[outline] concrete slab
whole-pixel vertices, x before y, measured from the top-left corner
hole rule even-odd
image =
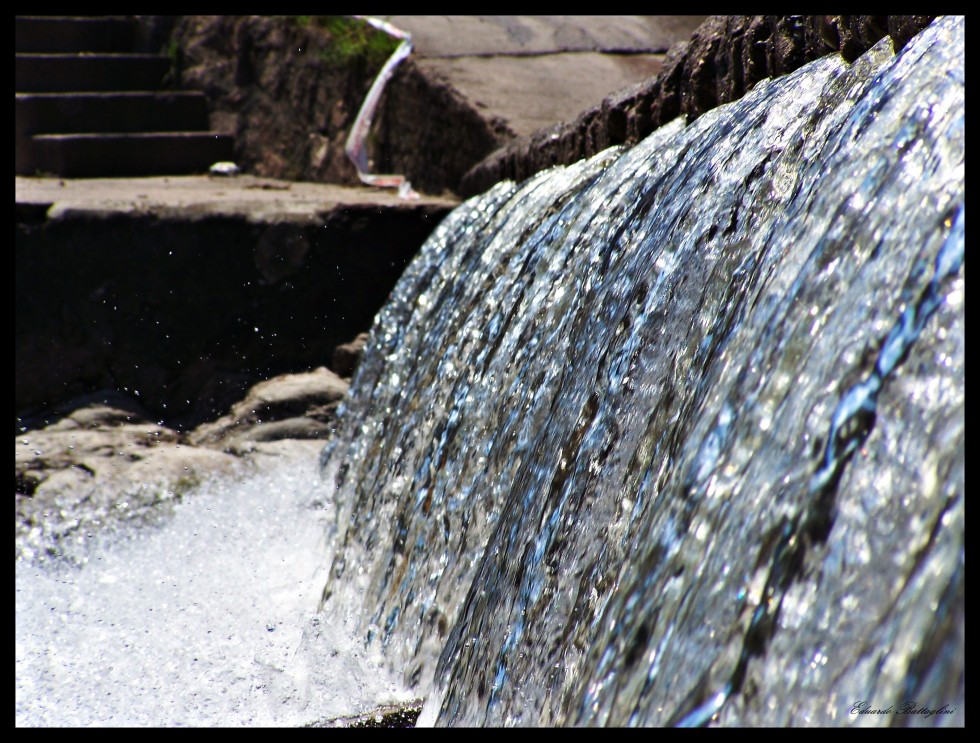
[[[584,51],[615,53],[665,53],[677,39],[686,39],[707,16],[641,16],[635,15],[611,16],[502,16],[483,15],[467,16],[411,16],[393,15],[378,17],[412,34],[416,57],[423,58],[454,56],[515,55]]]
[[[401,200],[390,190],[300,182],[293,182],[241,175],[233,177],[183,176],[136,178],[100,178],[80,180],[16,176],[15,181],[15,198],[18,209],[45,210],[48,219],[55,219],[67,212],[89,211],[96,212],[116,211],[127,213],[133,212],[171,217],[182,214],[192,217],[212,215],[245,217],[254,222],[314,221],[324,212],[345,204],[373,205],[397,208],[412,204],[453,207],[458,201],[439,197],[425,197],[415,203]]]
[[[577,52],[536,56],[504,56],[428,59],[419,60],[418,65],[422,70],[445,80],[483,114],[501,118],[516,136],[525,136],[561,121],[572,120],[584,110],[599,103],[613,91],[655,76],[661,69],[664,56],[651,54],[623,55],[592,52]]]

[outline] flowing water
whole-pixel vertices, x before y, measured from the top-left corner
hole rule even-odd
[[[423,723],[639,725],[866,723],[962,720],[964,404],[964,68],[962,19],[942,19],[896,57],[886,39],[851,66],[827,56],[685,126],[676,121],[628,151],[612,150],[518,186],[506,183],[458,208],[430,239],[380,314],[336,438],[321,457],[328,482],[335,482],[340,540],[323,601],[364,605],[364,637],[426,695]],[[953,715],[852,715],[858,701],[870,709],[955,707]]]
[[[80,565],[17,564],[17,724],[295,724],[422,694],[422,725],[649,725],[964,724],[964,20],[942,17],[895,57],[887,39],[849,66],[836,56],[820,59],[686,125],[677,120],[630,149],[616,148],[522,184],[504,183],[461,206],[434,232],[379,314],[334,438],[321,454],[322,484],[315,486],[291,471],[245,485],[213,486],[182,504],[171,522],[88,550]]]

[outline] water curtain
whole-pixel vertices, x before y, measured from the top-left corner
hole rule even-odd
[[[505,182],[456,209],[436,230],[378,315],[335,437],[320,457],[326,480],[336,485],[335,555],[322,606],[362,607],[364,645],[378,648],[425,698],[424,723],[512,725],[791,725],[897,721],[902,701],[936,708],[918,719],[936,722],[942,704],[962,710],[964,455],[964,20],[945,16],[895,55],[887,38],[849,66],[837,55],[815,61],[689,123],[674,121],[631,149],[616,148],[520,184]],[[877,704],[888,714],[860,716]]]

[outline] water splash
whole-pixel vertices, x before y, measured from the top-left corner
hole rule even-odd
[[[329,543],[323,540],[331,504],[313,469],[292,466],[241,482],[225,480],[201,485],[155,527],[109,529],[81,545],[66,541],[63,559],[16,563],[16,725],[21,726],[294,726],[371,709],[381,702],[412,698],[387,676],[376,653],[370,652],[353,636],[348,612],[316,613],[316,599],[323,580]]]

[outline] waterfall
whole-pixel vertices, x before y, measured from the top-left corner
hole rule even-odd
[[[522,183],[503,183],[460,206],[437,228],[378,315],[333,439],[305,469],[293,462],[249,478],[208,481],[144,526],[73,535],[50,560],[18,560],[16,568],[16,721],[18,725],[303,725],[424,696],[420,725],[964,725],[965,551],[964,18],[944,16],[894,55],[887,38],[849,66],[837,55],[815,61],[689,123],[674,121],[632,148],[619,147]]]
[[[941,17],[895,56],[887,38],[849,66],[836,54],[754,87],[742,100],[712,110],[689,125],[677,120],[630,149],[614,148],[575,165],[540,174],[524,184],[503,183],[459,207],[432,235],[379,314],[334,438],[320,457],[325,479],[336,486],[336,542],[321,605],[362,608],[361,638],[427,698],[421,721],[443,725],[776,725],[962,722],[964,614],[964,19]]]

